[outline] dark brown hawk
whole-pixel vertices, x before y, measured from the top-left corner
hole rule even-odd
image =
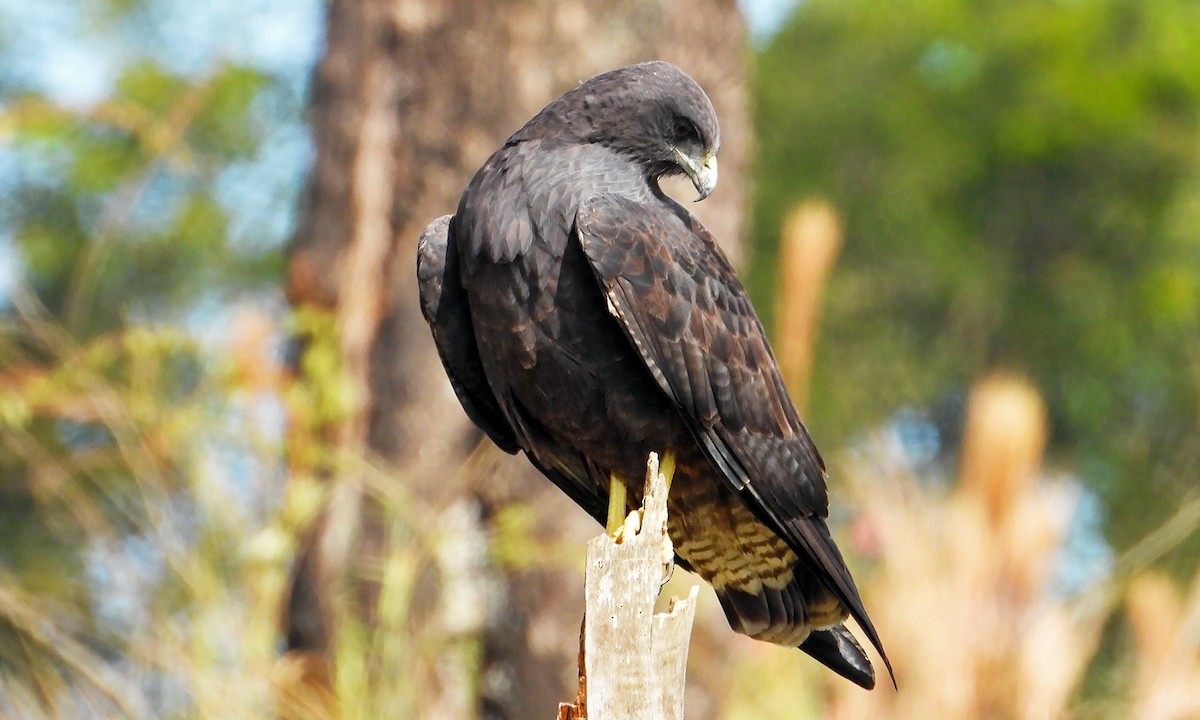
[[[673,452],[677,465],[668,501],[670,534],[679,564],[712,583],[733,629],[754,638],[800,648],[862,687],[874,687],[873,667],[842,621],[852,616],[887,663],[877,634],[825,522],[828,506],[823,463],[785,388],[775,360],[745,290],[713,238],[687,210],[660,191],[660,177],[686,173],[704,199],[716,185],[719,127],[709,98],[689,76],[669,63],[649,61],[596,76],[551,103],[506,141],[479,169],[462,195],[456,214],[436,219],[421,236],[417,266],[422,306],[450,380],[468,416],[506,452],[523,451],[536,466],[594,518],[605,521],[610,475],[630,481],[628,492],[639,498],[648,452]]]

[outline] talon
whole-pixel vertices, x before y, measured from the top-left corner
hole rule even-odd
[[[666,528],[663,528],[662,537],[660,548],[660,555],[663,566],[663,576],[660,585],[660,589],[672,578],[675,567],[675,555],[672,542],[667,532]]]
[[[639,509],[629,513],[626,519],[623,527],[627,535],[631,537],[640,533],[643,515],[643,511]]]
[[[623,523],[617,527],[615,531],[608,533],[617,545],[639,534],[641,527],[643,510],[639,509],[630,512]]]

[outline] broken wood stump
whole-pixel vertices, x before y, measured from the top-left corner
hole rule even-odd
[[[617,540],[604,533],[589,542],[585,575],[586,604],[579,663],[579,693],[575,704],[560,704],[557,720],[683,720],[686,664],[698,588],[694,586],[686,599],[672,598],[667,612],[654,614],[654,605],[664,580],[664,560],[671,557],[670,542],[665,531],[667,515],[666,502],[669,481],[659,470],[658,456],[652,453],[649,458],[643,506],[640,512],[631,513]]]

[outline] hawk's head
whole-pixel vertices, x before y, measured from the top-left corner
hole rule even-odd
[[[564,116],[585,141],[599,143],[634,161],[645,170],[647,178],[655,180],[663,176],[685,174],[690,178],[702,201],[716,186],[718,174],[716,157],[720,142],[720,129],[711,101],[697,83],[683,71],[668,62],[652,61],[624,67],[593,77],[559,100],[568,104],[562,110]]]

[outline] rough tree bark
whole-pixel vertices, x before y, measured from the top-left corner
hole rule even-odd
[[[342,448],[394,464],[424,500],[441,507],[467,496],[478,500],[482,519],[499,505],[521,500],[541,509],[538,531],[549,538],[564,533],[561,517],[579,518],[582,539],[592,531],[578,513],[520,460],[494,458],[495,473],[464,473],[447,466],[446,458],[466,458],[479,439],[453,397],[417,307],[414,268],[415,242],[426,221],[452,210],[471,173],[499,143],[544,104],[591,74],[634,61],[663,57],[688,70],[711,95],[722,123],[721,185],[709,200],[692,208],[738,258],[749,136],[745,75],[745,37],[735,0],[495,0],[332,0],[328,6],[325,53],[312,80],[312,126],[317,153],[287,262],[287,294],[294,307],[319,307],[335,315],[344,367],[362,402],[351,417],[326,431]],[[490,611],[498,621],[487,630],[484,709],[474,711],[488,717],[548,716],[569,685],[577,619],[582,605],[575,576],[540,569],[509,577]],[[286,622],[289,649],[320,655],[329,643],[324,578],[348,558],[370,551],[375,536],[368,523],[353,533],[366,513],[354,483],[332,478],[331,502],[297,569],[296,585]]]

